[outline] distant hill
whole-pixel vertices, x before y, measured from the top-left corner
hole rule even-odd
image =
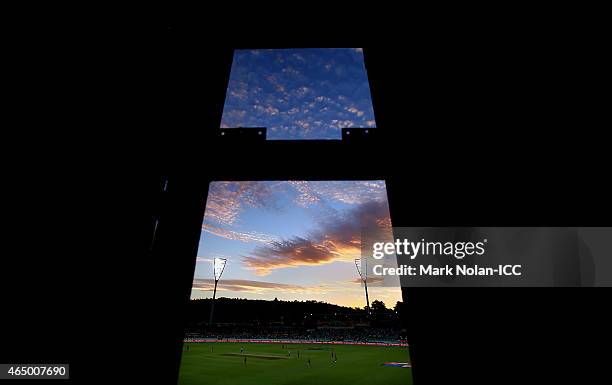
[[[258,324],[281,323],[288,326],[293,325],[307,325],[322,319],[365,319],[367,315],[365,309],[353,308],[312,300],[304,301],[262,300],[253,300],[221,297],[215,300],[215,323],[239,323]],[[189,301],[186,317],[187,324],[192,325],[207,322],[210,312],[212,299],[198,299]],[[378,308],[375,316],[387,318],[396,316],[395,311],[384,308]]]

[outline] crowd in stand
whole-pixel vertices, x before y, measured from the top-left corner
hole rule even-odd
[[[288,339],[299,340],[332,341],[375,342],[398,342],[404,340],[400,330],[391,328],[362,327],[330,328],[321,327],[321,328],[308,329],[304,327],[272,326],[263,327],[259,326],[241,325],[217,325],[213,326],[206,326],[201,328],[188,330],[186,335],[199,338],[216,338],[223,339],[227,338],[246,339]]]
[[[395,329],[387,328],[379,328],[361,327],[359,328],[333,329],[331,328],[321,328],[311,331],[309,337],[314,340],[341,341],[376,342],[400,341],[400,331]]]

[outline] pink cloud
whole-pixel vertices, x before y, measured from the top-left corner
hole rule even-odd
[[[285,292],[296,292],[317,290],[315,288],[279,283],[261,281],[237,279],[223,279],[218,282],[217,290],[234,291],[250,291],[281,290]],[[202,279],[196,278],[194,280],[192,288],[196,290],[207,291],[212,291],[214,288],[214,279]]]
[[[318,229],[305,237],[295,237],[286,240],[270,242],[268,245],[254,249],[249,255],[242,257],[245,265],[254,270],[259,275],[267,275],[274,269],[299,266],[316,265],[328,263],[338,260],[344,260],[349,261],[360,254],[361,238],[361,231],[366,227],[374,227],[391,234],[389,212],[386,201],[371,201],[361,204],[356,208],[342,215],[338,215],[321,222]]]

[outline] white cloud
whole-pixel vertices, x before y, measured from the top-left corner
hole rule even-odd
[[[248,232],[243,232],[226,229],[212,226],[207,224],[203,224],[202,227],[203,230],[209,233],[226,239],[235,240],[243,242],[251,242],[268,243],[279,240],[279,238],[274,236],[252,231]]]

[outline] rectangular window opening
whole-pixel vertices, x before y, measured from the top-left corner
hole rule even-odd
[[[343,128],[375,128],[376,124],[368,79],[364,62],[363,50],[359,48],[304,48],[300,49],[269,49],[235,50],[220,128],[238,128],[267,127],[267,140],[341,140]]]
[[[385,182],[377,180],[359,181],[219,181],[210,183],[196,260],[196,265],[186,322],[185,339],[180,369],[179,384],[209,383],[220,380],[234,384],[261,382],[266,384],[305,383],[315,378],[321,383],[333,383],[339,371],[343,379],[370,379],[369,383],[379,383],[382,377],[386,384],[408,384],[412,383],[408,350],[398,313],[403,306],[400,287],[379,287],[368,279],[368,309],[360,270],[355,263],[361,254],[360,241],[362,228],[374,226],[391,230],[391,222]]]

